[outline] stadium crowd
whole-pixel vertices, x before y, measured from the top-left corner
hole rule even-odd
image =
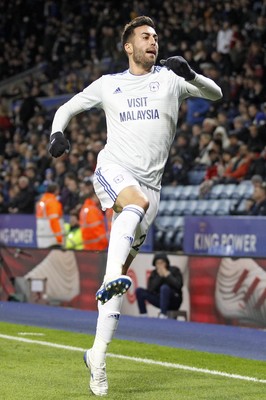
[[[166,167],[163,181],[164,185],[190,184],[189,171],[200,171],[202,178],[202,197],[206,194],[210,186],[218,182],[237,182],[258,175],[265,181],[266,174],[266,0],[258,1],[239,0],[223,1],[132,1],[76,0],[75,2],[46,0],[10,0],[0,2],[0,213],[34,213],[36,201],[44,193],[51,182],[58,183],[65,214],[69,213],[83,197],[84,182],[92,179],[97,155],[104,145],[106,137],[106,127],[104,114],[96,110],[81,114],[72,120],[65,132],[71,142],[71,152],[57,159],[52,159],[47,152],[53,109],[47,109],[41,99],[61,95],[72,95],[81,90],[104,73],[113,73],[126,69],[127,61],[120,44],[120,34],[125,23],[137,15],[149,15],[155,20],[160,40],[159,60],[175,55],[182,55],[196,71],[212,78],[223,89],[223,99],[213,104],[203,99],[189,99],[182,104],[176,135]],[[13,77],[29,70],[37,70],[13,82]],[[3,85],[8,79],[9,85]]]

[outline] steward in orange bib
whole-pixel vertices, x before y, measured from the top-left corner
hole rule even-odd
[[[48,185],[46,192],[41,197],[38,201],[36,205],[36,228],[37,244],[38,248],[45,248],[57,245],[61,246],[63,245],[64,229],[63,212],[63,208],[61,202],[56,198],[59,193],[59,187],[57,183],[52,183]]]
[[[82,232],[83,244],[85,250],[106,250],[108,246],[108,234],[105,220],[104,215],[98,205],[99,203],[98,199],[93,191],[85,200],[81,208],[79,216],[80,227]]]

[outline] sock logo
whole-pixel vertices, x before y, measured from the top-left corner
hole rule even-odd
[[[112,318],[118,321],[120,317],[120,314],[111,314],[107,317],[110,318]]]
[[[124,236],[125,239],[130,242],[130,246],[132,246],[134,238],[131,236],[125,235],[127,236]]]

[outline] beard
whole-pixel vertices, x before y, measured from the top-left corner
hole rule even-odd
[[[142,52],[144,51],[139,50],[135,50],[134,54],[133,55],[133,60],[135,64],[140,65],[146,70],[150,70],[155,63],[156,59],[156,57],[149,57],[149,54]]]

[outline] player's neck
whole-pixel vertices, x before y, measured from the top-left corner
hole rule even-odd
[[[148,69],[144,68],[144,66],[137,64],[133,63],[129,63],[129,70],[131,74],[136,75],[143,75],[148,74],[153,71],[153,66],[152,66],[149,68]]]

